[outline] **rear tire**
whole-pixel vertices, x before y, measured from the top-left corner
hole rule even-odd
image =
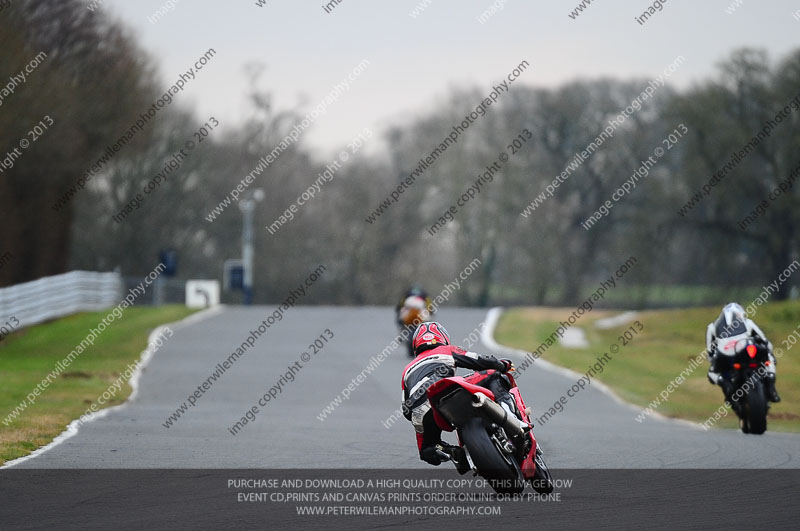
[[[754,386],[747,394],[745,405],[745,410],[746,422],[749,428],[749,432],[753,434],[763,434],[767,428],[767,403],[765,390],[763,384],[760,380],[756,380]]]
[[[521,470],[513,457],[505,455],[495,444],[489,435],[482,419],[475,417],[460,429],[460,436],[479,474],[488,481],[494,490],[499,494],[515,494],[523,491],[524,485]]]
[[[554,489],[554,485],[549,468],[544,461],[542,457],[542,453],[537,446],[536,455],[534,459],[535,466],[536,466],[533,478],[530,481],[532,487],[538,494],[550,494]]]

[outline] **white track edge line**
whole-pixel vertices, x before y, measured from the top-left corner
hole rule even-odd
[[[72,421],[65,429],[48,444],[39,448],[27,455],[4,463],[0,469],[10,468],[28,460],[33,459],[43,454],[69,439],[78,434],[80,425],[87,424],[104,417],[114,411],[125,407],[135,398],[138,392],[138,383],[143,370],[155,353],[147,348],[140,354],[140,362],[128,382],[132,389],[130,396],[121,404],[99,410],[86,421],[81,421],[80,418]],[[157,326],[148,336],[148,345],[154,341],[168,327],[178,328],[192,324],[217,314],[223,309],[225,305],[218,305],[188,316],[180,321]]]
[[[504,310],[502,307],[495,307],[488,310],[481,336],[482,342],[488,349],[508,355],[524,359],[530,353],[509,347],[497,343],[494,338],[494,330]],[[533,366],[539,366],[544,370],[576,380],[584,376],[572,370],[554,364],[540,357],[533,361]],[[593,380],[592,385],[621,405],[639,413],[646,409],[627,402],[617,395],[610,387],[598,380]],[[654,411],[648,416],[661,421],[676,423],[689,427],[706,431],[701,424],[686,420],[667,417]]]

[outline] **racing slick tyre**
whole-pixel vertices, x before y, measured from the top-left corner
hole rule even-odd
[[[472,419],[460,429],[461,440],[468,451],[474,465],[480,475],[489,482],[493,489],[499,494],[514,494],[522,492],[524,485],[520,468],[513,456],[506,453],[489,433],[484,420],[476,417]]]

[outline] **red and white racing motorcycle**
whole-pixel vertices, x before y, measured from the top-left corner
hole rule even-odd
[[[443,431],[457,431],[460,446],[466,450],[468,463],[460,463],[457,456],[441,451],[440,456],[453,461],[460,473],[465,473],[471,469],[488,481],[498,493],[508,494],[522,492],[526,481],[539,493],[550,493],[554,489],[550,472],[544,461],[532,429],[521,428],[519,419],[515,418],[496,402],[492,391],[477,384],[493,376],[496,371],[490,370],[473,373],[465,377],[452,376],[436,381],[427,391],[437,424]],[[505,374],[512,386],[509,391],[515,402],[518,417],[530,424],[530,411],[525,405],[512,374]]]

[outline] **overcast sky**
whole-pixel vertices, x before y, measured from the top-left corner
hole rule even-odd
[[[669,80],[681,88],[711,75],[717,62],[738,46],[765,47],[774,60],[800,44],[800,21],[791,15],[800,8],[800,0],[667,0],[662,9],[641,25],[634,19],[655,2],[644,0],[595,0],[575,20],[568,16],[580,0],[344,0],[328,14],[321,6],[324,0],[266,0],[264,7],[258,7],[255,0],[220,1],[208,0],[105,0],[104,6],[126,22],[159,63],[165,87],[203,53],[213,47],[217,55],[178,100],[195,109],[199,117],[215,116],[224,124],[237,124],[248,116],[246,63],[263,63],[266,67],[260,86],[273,94],[278,107],[314,106],[364,58],[371,63],[347,92],[309,130],[304,139],[325,152],[343,144],[366,126],[380,132],[390,124],[430,110],[445,97],[450,86],[466,83],[489,89],[523,59],[532,63],[519,82],[539,86],[555,86],[578,78],[615,77],[655,77],[680,54],[687,60]],[[175,7],[154,24],[148,20],[160,7],[173,2]],[[503,6],[482,24],[476,18],[493,5]],[[428,6],[414,19],[409,14],[416,6]],[[728,7],[737,7],[732,15],[725,12]]]

